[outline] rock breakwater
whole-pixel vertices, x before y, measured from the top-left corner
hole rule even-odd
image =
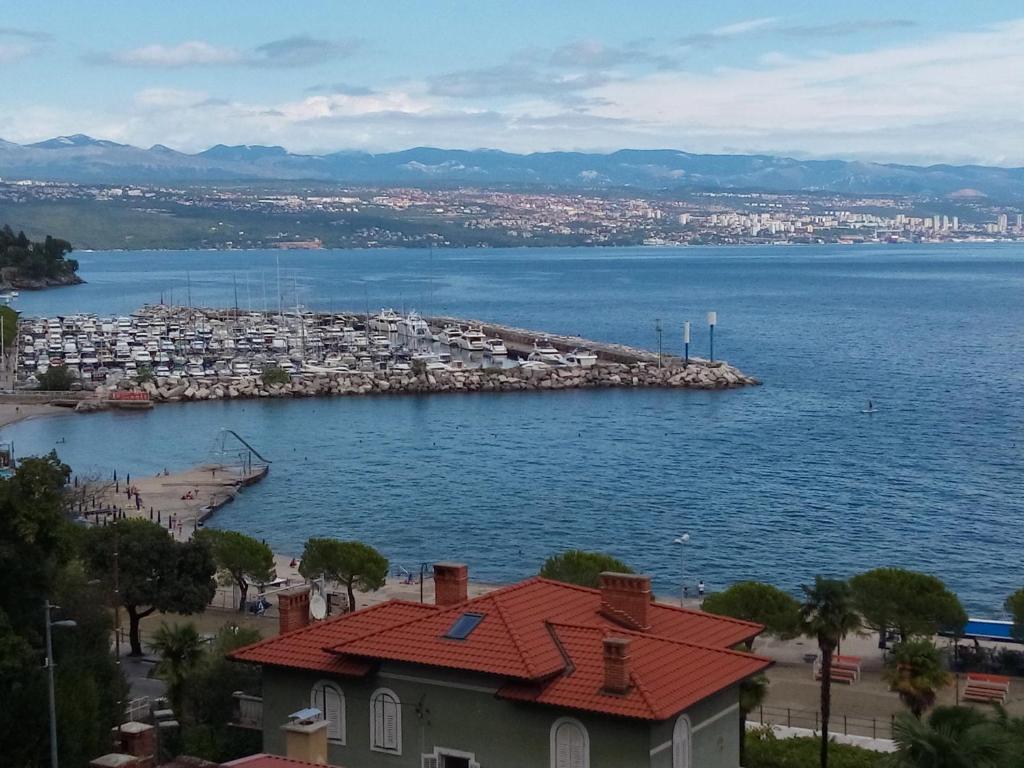
[[[265,384],[259,376],[211,378],[170,377],[141,382],[121,381],[117,389],[146,392],[154,402],[169,402],[232,399],[463,392],[507,392],[557,390],[592,388],[633,388],[726,389],[759,384],[757,380],[724,363],[679,365],[660,368],[642,364],[604,364],[588,368],[564,367],[543,369],[519,368],[488,368],[446,371],[402,372],[387,371],[367,372],[334,372],[296,376],[286,383]],[[101,401],[110,396],[112,388],[100,386],[95,391]]]

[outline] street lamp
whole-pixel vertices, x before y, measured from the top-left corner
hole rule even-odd
[[[709,311],[707,314],[707,319],[710,329],[710,347],[709,362],[714,362],[714,330],[717,323],[717,311]]]
[[[52,621],[51,611],[60,606],[52,606],[47,598],[44,602],[45,610],[45,624],[46,666],[48,673],[49,725],[50,736],[51,768],[58,768],[58,754],[57,731],[54,676],[54,667],[51,632],[51,628],[73,628],[77,626],[76,622],[72,620]]]
[[[682,568],[681,570],[682,580],[680,596],[680,601],[681,607],[684,606],[685,596],[686,598],[685,573],[685,544],[689,541],[690,537],[688,533],[684,533],[673,540],[673,543],[681,546],[681,560]]]

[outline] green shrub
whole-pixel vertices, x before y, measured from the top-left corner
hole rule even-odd
[[[268,386],[283,384],[287,384],[290,380],[288,373],[280,367],[276,366],[268,366],[262,370],[262,382]]]
[[[11,347],[17,335],[18,313],[9,306],[0,306],[0,314],[3,318],[3,336],[2,343],[5,348]]]
[[[64,366],[50,366],[45,373],[36,375],[39,383],[39,389],[45,391],[66,391],[70,390],[73,378],[69,370]]]
[[[747,732],[746,743],[745,768],[817,768],[819,764],[820,739],[812,737],[790,738],[779,739],[767,728],[758,728]],[[829,747],[829,768],[882,768],[884,761],[884,754],[853,746],[833,743]]]

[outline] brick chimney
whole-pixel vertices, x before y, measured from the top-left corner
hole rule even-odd
[[[651,597],[650,576],[605,572],[600,574],[601,607],[600,611],[603,615],[628,628],[638,630],[646,630],[650,628],[649,616]]]
[[[135,757],[138,768],[151,768],[156,762],[156,747],[157,737],[156,730],[153,725],[134,721],[130,721],[112,729],[114,739],[121,753]]]
[[[434,563],[435,604],[439,606],[450,606],[465,602],[468,598],[468,568],[465,564],[449,562]]]
[[[327,765],[327,736],[328,722],[319,717],[316,710],[305,710],[297,714],[303,715],[280,727],[285,732],[286,748],[286,757],[289,759]]]
[[[603,691],[615,694],[625,694],[631,686],[630,673],[630,659],[629,652],[630,640],[625,638],[607,637],[603,640],[604,679]]]
[[[279,625],[279,630],[281,634],[309,625],[309,615],[310,593],[308,585],[278,593]]]

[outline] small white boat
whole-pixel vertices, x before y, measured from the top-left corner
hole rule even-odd
[[[491,357],[507,356],[508,351],[502,339],[496,337],[494,338],[485,339],[484,346],[485,350]]]
[[[422,340],[429,340],[431,335],[428,324],[415,312],[410,312],[406,317],[401,319],[398,323],[398,333],[401,335],[411,339]]]
[[[528,360],[541,362],[556,365],[567,365],[566,360],[550,342],[545,337],[534,342],[534,351],[529,355]]]
[[[568,364],[585,368],[593,367],[597,362],[598,357],[596,353],[590,350],[577,348],[573,350],[565,355],[565,360]]]

